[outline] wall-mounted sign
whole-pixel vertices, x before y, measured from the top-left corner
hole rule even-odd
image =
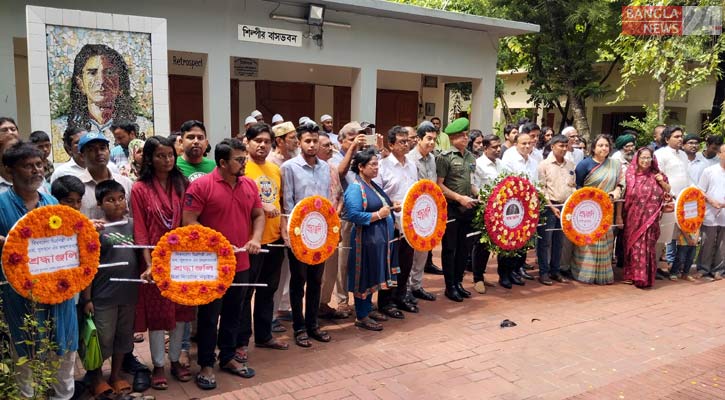
[[[202,53],[198,53],[175,51],[168,51],[168,73],[172,75],[203,76],[207,65],[207,54]]]
[[[258,77],[259,60],[254,58],[232,57],[232,78],[237,78]]]
[[[302,46],[302,31],[293,31],[280,29],[246,25],[240,24],[238,27],[238,40],[269,44],[289,46],[298,47]]]

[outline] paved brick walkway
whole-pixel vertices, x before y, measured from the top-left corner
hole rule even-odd
[[[708,399],[725,398],[721,383],[725,386],[725,309],[723,305],[725,282],[703,283],[657,281],[656,289],[640,290],[628,285],[592,286],[575,283],[548,287],[532,282],[509,291],[498,287],[458,304],[442,298],[442,278],[426,274],[426,287],[439,295],[439,301],[421,304],[421,314],[406,314],[406,320],[386,322],[383,333],[363,331],[352,325],[353,320],[325,325],[334,338],[330,344],[313,343],[312,349],[302,349],[292,344],[288,352],[250,348],[250,365],[257,370],[257,376],[249,381],[217,371],[219,389],[202,393],[192,382],[181,384],[171,380],[169,390],[163,392],[148,390],[160,400],[205,397],[228,400],[239,399],[553,399]],[[517,327],[503,329],[498,326],[503,319],[515,320]],[[148,362],[148,352],[142,347],[139,354]],[[280,336],[291,343],[290,334]],[[471,287],[469,274],[464,286]]]

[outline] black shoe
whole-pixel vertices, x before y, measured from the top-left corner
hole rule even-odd
[[[459,282],[456,286],[456,288],[460,294],[462,298],[470,298],[471,296],[471,292],[464,289],[461,283]]]
[[[528,264],[529,263],[525,263],[523,268],[526,270],[532,270],[536,269],[536,267]]]
[[[520,276],[525,279],[530,280],[534,280],[535,278],[531,275],[527,273],[525,268],[523,267],[521,267],[517,272],[519,276]]]
[[[412,292],[407,292],[405,297],[404,300],[406,302],[416,305],[418,304],[418,299],[414,297],[411,293]]]
[[[416,298],[428,301],[435,301],[436,299],[436,295],[426,291],[422,288],[411,291],[412,295]]]
[[[444,295],[449,299],[456,302],[461,302],[464,300],[463,299],[455,286],[451,286],[446,289]]]
[[[574,279],[572,272],[569,270],[560,270],[559,276],[560,275],[565,278],[570,279]]]
[[[551,286],[553,283],[551,279],[545,276],[540,276],[538,279],[540,283],[547,286]]]
[[[518,285],[520,286],[524,286],[525,284],[524,280],[517,274],[515,273],[511,273],[510,276],[510,280],[512,284]]]
[[[438,275],[443,275],[443,273],[442,269],[437,266],[436,265],[431,263],[425,266],[424,271],[426,273]]]
[[[397,304],[398,309],[408,312],[413,313],[419,313],[419,308],[415,305],[404,300],[402,301],[396,301],[396,306]]]
[[[142,363],[134,356],[132,352],[129,352],[124,355],[122,366],[122,370],[127,373],[132,375],[139,371],[145,371],[150,372],[150,370],[147,366]]]
[[[507,289],[511,289],[512,288],[512,284],[510,280],[502,278],[500,278],[499,281],[500,286],[501,286]]]

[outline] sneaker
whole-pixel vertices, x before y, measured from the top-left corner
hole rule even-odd
[[[703,275],[702,278],[704,281],[711,282],[715,280],[715,278],[709,275]]]
[[[722,280],[723,278],[722,274],[721,272],[717,272],[717,274],[716,272],[713,278],[715,281]]]
[[[670,281],[677,281],[678,279],[677,275],[670,275],[669,278]]]
[[[481,294],[485,294],[486,292],[486,287],[483,281],[479,281],[474,283],[474,289],[477,293]]]

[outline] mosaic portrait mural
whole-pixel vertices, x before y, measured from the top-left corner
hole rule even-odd
[[[140,134],[150,136],[154,134],[154,105],[151,33],[94,29],[49,24],[45,26],[47,45],[48,83],[53,153],[53,162],[64,162],[70,158],[63,149],[62,137],[66,127],[78,127],[87,131],[102,132],[113,144],[114,140],[110,127],[115,123],[131,121],[138,125]]]

